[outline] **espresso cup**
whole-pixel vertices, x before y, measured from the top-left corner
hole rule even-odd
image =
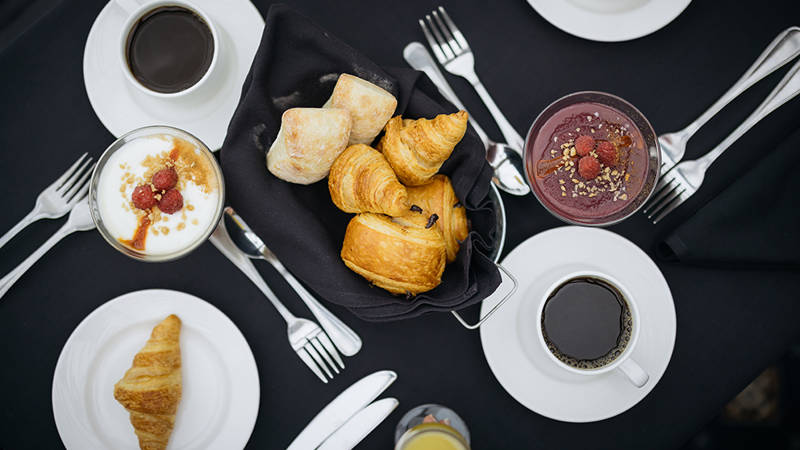
[[[649,379],[649,375],[631,357],[638,341],[640,326],[638,310],[634,299],[622,284],[608,275],[590,271],[582,271],[569,274],[559,279],[546,290],[537,308],[536,317],[536,328],[539,343],[552,362],[564,370],[574,374],[585,376],[597,376],[617,370],[623,373],[634,386],[641,387],[645,385]],[[546,303],[558,289],[570,281],[579,279],[593,279],[606,284],[616,289],[626,303],[630,315],[631,325],[630,334],[627,344],[617,357],[605,356],[597,359],[607,358],[608,362],[598,367],[589,367],[579,368],[568,364],[557,357],[549,347],[555,343],[548,344],[543,324],[543,317]],[[622,334],[623,332],[624,324],[620,324]]]
[[[219,35],[211,18],[199,8],[190,2],[182,0],[111,0],[124,10],[128,16],[121,30],[119,46],[119,61],[125,77],[134,87],[145,93],[155,97],[166,98],[172,98],[184,96],[198,89],[209,80],[218,63],[220,47]],[[137,27],[141,26],[142,19],[147,17],[152,13],[156,13],[163,8],[179,8],[191,13],[206,25],[211,37],[213,47],[209,64],[200,78],[177,91],[167,91],[159,90],[147,86],[134,75],[132,65],[129,56],[129,49],[133,33],[137,32]],[[170,62],[158,61],[163,65]],[[168,37],[164,37],[164,41],[168,41]],[[157,48],[152,51],[157,54]],[[177,64],[175,70],[180,70]]]

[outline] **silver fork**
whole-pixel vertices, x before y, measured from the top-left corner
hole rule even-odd
[[[657,223],[696,192],[704,180],[705,173],[711,164],[731,145],[762,119],[800,93],[800,60],[789,71],[762,103],[726,138],[714,148],[699,159],[681,162],[661,178],[654,191],[654,195],[644,210],[648,218],[652,219],[653,223]]]
[[[338,375],[340,368],[344,368],[343,362],[338,352],[329,338],[316,323],[306,319],[296,317],[288,310],[271,290],[257,271],[249,258],[232,242],[224,223],[221,219],[219,224],[209,240],[222,253],[250,279],[268,299],[287,323],[287,334],[291,347],[300,358],[319,379],[325,383],[334,376],[331,369]]]
[[[446,12],[440,5],[437,10],[425,16],[426,23],[420,18],[419,23],[432,50],[439,62],[450,73],[467,79],[477,92],[497,123],[507,143],[521,154],[524,146],[524,140],[508,121],[481,82],[474,69],[474,56],[465,38]]]
[[[73,165],[54,182],[40,193],[36,200],[34,208],[13,227],[0,238],[0,248],[4,245],[19,232],[32,223],[43,218],[48,218],[52,219],[62,217],[71,210],[76,203],[84,197],[88,190],[88,179],[95,164],[91,164],[92,158],[85,152]]]
[[[13,270],[0,280],[0,297],[2,297],[21,276],[29,269],[51,248],[62,239],[73,232],[90,230],[96,227],[91,215],[87,199],[84,199],[73,206],[66,223],[58,230],[44,243]]]
[[[794,26],[783,31],[771,42],[753,64],[730,89],[717,100],[708,110],[682,130],[660,135],[658,140],[661,151],[662,164],[660,170],[660,175],[663,176],[683,158],[688,140],[707,122],[731,101],[754,84],[793,59],[800,53],[800,27]]]

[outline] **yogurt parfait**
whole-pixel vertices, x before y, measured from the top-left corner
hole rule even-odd
[[[187,253],[205,241],[215,228],[220,218],[224,199],[222,174],[211,152],[196,138],[180,130],[168,127],[146,127],[126,134],[109,147],[101,158],[93,175],[90,196],[93,216],[102,235],[112,246],[135,258],[155,261],[175,259]]]

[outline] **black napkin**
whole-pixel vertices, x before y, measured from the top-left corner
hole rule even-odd
[[[471,224],[470,236],[462,245],[456,261],[447,266],[440,287],[411,299],[393,295],[370,284],[344,265],[339,256],[346,226],[352,216],[337,209],[330,199],[326,180],[307,186],[288,183],[275,177],[265,168],[265,156],[280,127],[282,112],[294,106],[318,107],[326,102],[340,73],[350,73],[382,87],[398,98],[397,113],[409,118],[432,118],[438,114],[456,112],[455,108],[444,100],[429,80],[416,71],[408,69],[383,69],[303,16],[284,5],[273,5],[269,10],[261,43],[243,87],[241,100],[230,124],[221,152],[228,200],[289,269],[320,297],[348,308],[360,318],[373,321],[395,320],[417,316],[427,312],[456,310],[472,305],[490,295],[500,283],[500,274],[487,255],[496,242],[494,206],[487,196],[492,171],[485,160],[485,151],[476,134],[470,129],[440,171],[451,178],[455,192],[466,208]]]
[[[800,168],[800,129],[776,148],[765,152],[765,158],[712,200],[687,221],[676,229],[659,247],[659,253],[663,259],[690,262],[762,267],[766,266],[800,268],[800,199],[797,188],[798,172]]]

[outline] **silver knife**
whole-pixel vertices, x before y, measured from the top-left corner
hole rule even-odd
[[[384,370],[369,375],[356,382],[339,395],[319,412],[290,444],[287,450],[307,450],[316,448],[352,417],[376,398],[397,379],[397,375],[394,371]]]
[[[319,446],[317,450],[349,450],[353,448],[388,417],[394,409],[398,406],[399,402],[394,398],[385,398],[374,402],[357,413]]]

